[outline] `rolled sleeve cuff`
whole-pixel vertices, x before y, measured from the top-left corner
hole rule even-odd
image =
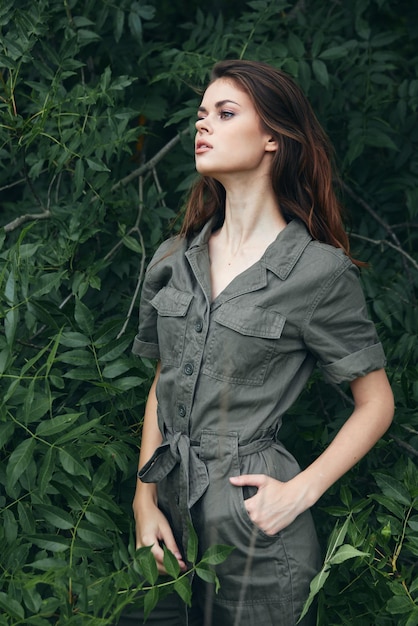
[[[159,359],[160,355],[159,350],[159,345],[157,344],[141,341],[136,335],[132,348],[132,353],[138,356],[149,358]]]
[[[322,364],[320,366],[327,381],[338,384],[345,381],[350,381],[382,368],[386,365],[386,360],[383,348],[380,342],[348,355],[341,359],[332,363],[326,365]]]

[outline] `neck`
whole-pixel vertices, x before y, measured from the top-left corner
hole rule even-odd
[[[226,187],[225,218],[224,223],[221,228],[222,238],[229,250],[234,253],[242,246],[274,241],[279,232],[286,226],[286,221],[283,216],[274,193],[270,186],[266,188],[265,184],[259,185],[230,186]]]

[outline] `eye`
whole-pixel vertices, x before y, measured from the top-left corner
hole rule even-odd
[[[229,119],[233,117],[234,115],[234,113],[230,111],[221,111],[220,114],[220,118],[223,119]]]

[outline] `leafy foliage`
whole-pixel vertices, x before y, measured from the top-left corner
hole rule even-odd
[[[327,3],[318,0],[286,1],[215,2],[202,11],[199,3],[166,2],[121,0],[113,5],[104,1],[3,0],[0,7],[0,198],[2,230],[0,234],[0,379],[0,541],[0,606],[5,624],[111,624],[141,590],[147,614],[168,587],[190,603],[190,587],[168,551],[165,558],[171,581],[164,587],[157,583],[155,566],[148,548],[135,553],[130,508],[144,403],[153,373],[153,364],[129,355],[136,324],[135,310],[144,268],[157,244],[177,225],[185,190],[194,176],[191,136],[198,95],[215,60],[241,57],[265,60],[291,73],[302,86],[334,143],[355,255],[370,264],[361,274],[370,309],[388,356],[388,371],[396,397],[397,414],[391,431],[370,454],[324,496],[315,512],[327,556],[310,598],[318,598],[318,624],[418,625],[418,474],[418,347],[417,330],[418,98],[417,8],[411,2],[386,0]],[[283,439],[305,465],[328,444],[349,412],[352,403],[344,390],[336,392],[315,376],[284,424]],[[216,584],[216,561],[227,556],[228,549],[219,547],[199,559],[192,541],[188,554],[199,576]]]

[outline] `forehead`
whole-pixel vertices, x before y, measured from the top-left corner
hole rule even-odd
[[[236,82],[228,78],[220,78],[217,79],[209,85],[204,93],[202,101],[202,105],[210,104],[215,106],[217,102],[231,101],[236,103],[240,106],[252,106],[252,102],[245,90],[239,86]]]

